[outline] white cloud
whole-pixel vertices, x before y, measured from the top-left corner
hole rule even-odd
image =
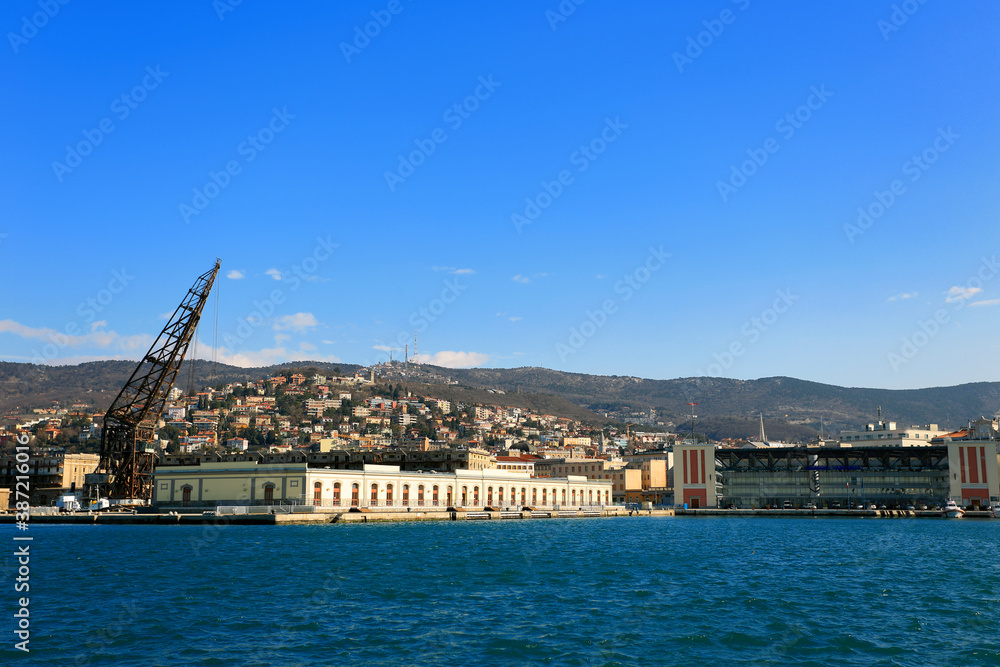
[[[245,275],[244,271],[236,269],[231,269],[233,270],[228,271],[226,275],[227,279],[237,280],[244,279]]]
[[[236,352],[223,348],[219,348],[217,356],[218,362],[245,368],[267,366],[288,362],[299,361],[321,361],[335,363],[342,362],[338,357],[331,355],[317,355],[307,346],[302,346],[297,350],[279,346],[253,351],[248,350]]]
[[[946,293],[946,302],[950,303],[967,299],[982,291],[982,288],[953,286]]]
[[[382,344],[372,345],[372,349],[379,351],[386,352],[395,351],[396,349],[391,346]]]
[[[972,307],[990,306],[1000,304],[1000,299],[992,299],[990,300],[986,300],[974,302],[968,304]]]
[[[275,280],[279,281],[282,280],[282,275],[281,271],[275,268],[272,268],[265,271],[265,275],[271,276]]]
[[[322,344],[328,345],[332,345],[335,344],[335,341],[329,340],[321,340]]]
[[[274,337],[275,342],[278,343],[286,342],[290,340],[291,336],[287,334],[276,334]]]
[[[599,274],[595,275],[595,278],[601,280],[599,279],[604,279],[606,276],[602,274]]]
[[[289,330],[300,333],[311,328],[318,326],[318,321],[312,313],[300,312],[295,314],[282,316],[276,319],[273,326],[274,330],[280,331]]]
[[[147,349],[153,343],[153,337],[147,334],[124,336],[114,331],[105,330],[106,321],[97,321],[90,325],[90,333],[79,335],[71,335],[48,328],[33,328],[9,319],[0,320],[0,333],[9,333],[22,338],[41,340],[52,344],[59,350],[67,347],[76,348],[87,346],[92,346],[120,353],[129,353],[134,351]],[[52,355],[43,352],[47,357]]]
[[[415,355],[412,359],[416,362],[451,368],[463,368],[480,366],[489,360],[489,356],[483,353],[475,352],[451,351],[440,351],[432,355],[424,354]]]
[[[913,292],[911,293],[902,293],[888,297],[887,301],[903,300],[917,297],[919,292]]]
[[[510,316],[512,317],[508,317],[509,321],[514,322],[520,321],[524,318],[517,316]]]
[[[515,282],[525,284],[529,283],[531,279],[527,277],[520,274],[517,274],[511,279]]]
[[[473,274],[476,272],[470,268],[459,268],[447,266],[434,266],[430,268],[434,271],[444,271],[454,275],[466,275]]]

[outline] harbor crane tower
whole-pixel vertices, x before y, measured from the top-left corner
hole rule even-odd
[[[85,476],[90,497],[114,499],[123,504],[146,504],[152,497],[154,457],[154,431],[189,345],[194,335],[204,307],[220,267],[218,258],[213,268],[199,276],[105,414],[101,436],[100,460],[96,471]]]

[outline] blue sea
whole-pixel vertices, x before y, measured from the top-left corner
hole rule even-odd
[[[30,654],[14,650],[14,621],[10,620],[0,658],[4,664],[85,665],[261,665],[462,664],[679,665],[969,665],[1000,664],[1000,521],[908,519],[626,517],[622,518],[298,526],[31,526]],[[12,613],[21,594],[13,592],[16,564],[10,555],[4,560],[4,607]],[[13,527],[5,526],[1,537],[14,552]]]

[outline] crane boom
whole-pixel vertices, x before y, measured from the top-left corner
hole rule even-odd
[[[151,499],[154,456],[152,444],[155,428],[200,319],[201,314],[220,267],[218,258],[213,268],[199,276],[105,414],[101,436],[100,461],[96,472],[87,476],[87,483],[91,490],[91,495],[145,503]]]

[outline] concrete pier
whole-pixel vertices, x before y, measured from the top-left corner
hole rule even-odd
[[[49,513],[32,515],[28,525],[57,524],[115,525],[203,525],[207,524],[258,525],[438,521],[499,520],[532,520],[554,518],[596,518],[630,516],[674,516],[674,510],[669,509],[629,511],[620,506],[577,510],[510,510],[482,511],[438,509],[422,509],[418,511],[347,511],[343,509],[308,512],[287,512],[240,514],[219,514],[209,511],[193,513],[169,512],[156,513],[152,512]],[[15,515],[0,515],[0,524],[15,524]]]

